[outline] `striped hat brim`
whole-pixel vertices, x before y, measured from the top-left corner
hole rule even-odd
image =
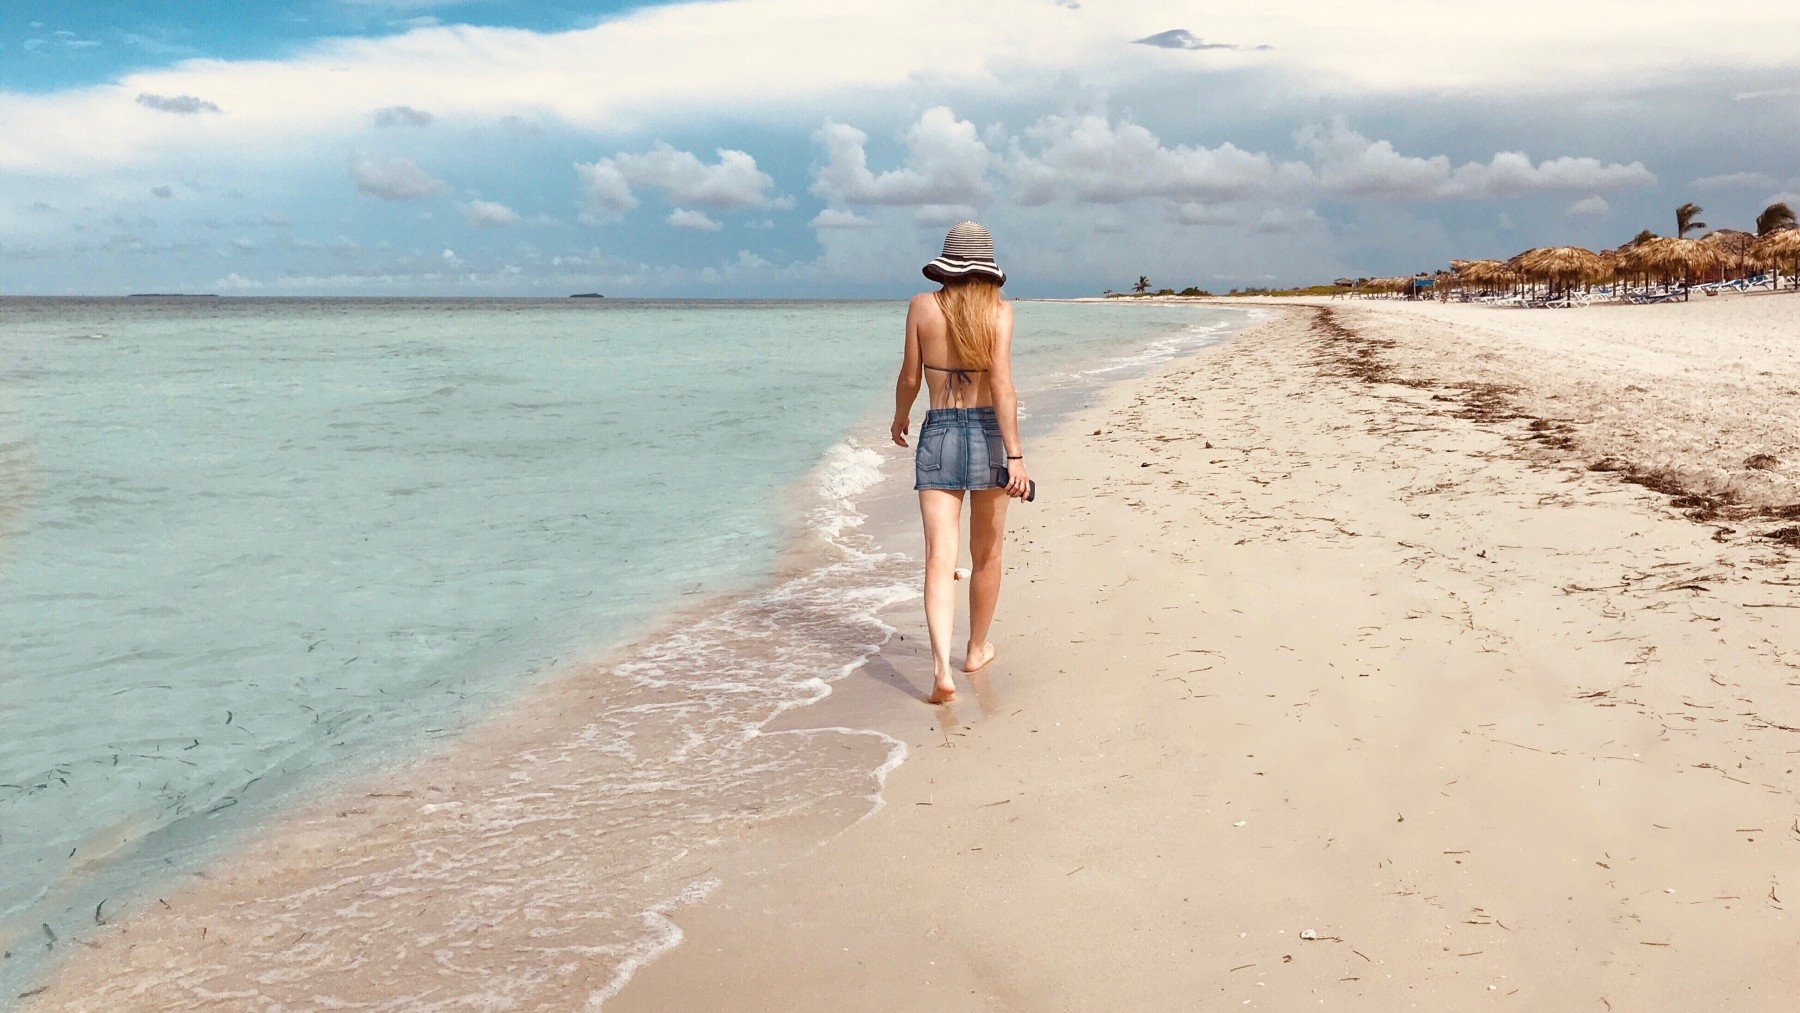
[[[941,256],[924,265],[922,272],[926,278],[936,281],[965,277],[978,274],[993,278],[1002,286],[1006,283],[1006,274],[992,260],[964,260]]]

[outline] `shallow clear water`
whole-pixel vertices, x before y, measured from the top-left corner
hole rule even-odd
[[[858,489],[857,455],[841,441],[890,386],[904,308],[898,304],[291,300],[0,300],[0,869],[1,987],[12,989],[51,945],[93,924],[95,904],[184,863],[303,784],[453,731],[560,659],[593,653],[693,596],[747,589],[769,579],[792,523],[793,486],[811,475],[814,510]],[[1233,317],[1190,307],[1026,304],[1018,308],[1017,369],[1024,387],[1141,356],[1157,342]]]

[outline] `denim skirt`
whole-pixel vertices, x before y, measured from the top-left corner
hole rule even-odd
[[[915,490],[978,490],[1002,487],[1006,478],[1006,453],[993,407],[930,409],[919,432],[915,458]]]

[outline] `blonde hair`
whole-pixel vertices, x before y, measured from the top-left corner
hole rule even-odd
[[[945,318],[949,340],[963,368],[981,370],[991,365],[998,324],[1000,304],[1000,285],[991,279],[971,277],[947,280],[935,297],[938,305]]]

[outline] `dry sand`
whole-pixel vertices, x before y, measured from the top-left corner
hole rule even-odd
[[[1304,309],[1132,386],[1031,448],[1044,502],[1016,512],[995,664],[931,730],[911,735],[912,758],[888,780],[886,809],[781,869],[728,882],[710,902],[675,915],[688,941],[644,970],[608,1008],[979,1009],[1274,1008],[1793,1009],[1800,992],[1800,810],[1800,568],[1792,551],[1765,537],[1779,519],[1695,523],[1665,494],[1589,466],[1663,468],[1738,499],[1738,514],[1793,503],[1797,367],[1777,339],[1796,330],[1800,301],[1771,298],[1665,307],[1549,312],[1366,304]],[[922,689],[929,681],[915,631],[886,660]],[[1753,452],[1780,458],[1771,472],[1738,466]]]

